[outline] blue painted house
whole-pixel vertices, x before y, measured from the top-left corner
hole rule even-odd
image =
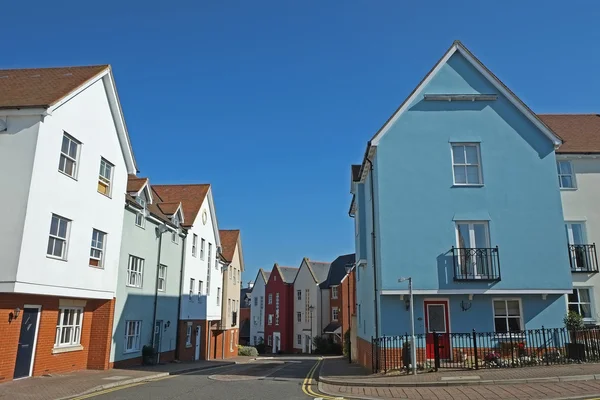
[[[556,168],[555,150],[562,140],[548,127],[461,43],[456,41],[410,95],[369,141],[362,164],[352,167],[350,216],[355,217],[357,273],[357,329],[359,353],[367,353],[372,337],[400,335],[410,331],[407,282],[398,282],[401,277],[413,277],[416,333],[481,331],[502,333],[543,327],[562,327],[566,308],[565,294],[572,292],[572,286]]]

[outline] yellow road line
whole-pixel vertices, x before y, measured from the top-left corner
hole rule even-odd
[[[322,394],[317,393],[312,390],[312,385],[313,379],[315,372],[322,361],[321,357],[310,370],[303,382],[302,387],[303,391],[307,396],[317,398],[321,398],[325,400],[339,400],[344,398],[342,397],[334,397]]]

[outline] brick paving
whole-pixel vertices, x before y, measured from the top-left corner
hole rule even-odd
[[[90,391],[99,386],[122,383],[134,379],[150,378],[159,374],[174,374],[193,369],[199,369],[221,365],[232,362],[246,362],[250,359],[246,357],[237,357],[232,359],[209,361],[203,361],[184,363],[172,363],[154,366],[141,366],[132,368],[107,370],[103,371],[85,370],[70,373],[21,379],[0,384],[0,400],[45,400],[69,398]]]

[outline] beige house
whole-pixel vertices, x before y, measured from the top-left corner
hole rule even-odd
[[[244,269],[244,265],[240,231],[238,230],[219,230],[222,248],[221,257],[224,263],[223,278],[222,289],[223,287],[223,300],[221,306],[221,320],[220,329],[222,332],[221,338],[222,356],[217,358],[225,358],[237,356],[237,345],[239,342],[239,326],[240,294],[242,286],[241,276]]]

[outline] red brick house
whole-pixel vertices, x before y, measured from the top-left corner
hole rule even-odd
[[[293,301],[294,289],[294,280],[299,268],[289,267],[283,267],[275,264],[266,285],[265,290],[266,303],[265,308],[265,334],[267,350],[273,353],[284,352],[293,352],[293,323],[294,305]]]
[[[329,300],[329,310],[322,310],[322,315],[326,317],[328,322],[323,333],[333,335],[334,340],[338,343],[342,343],[345,333],[350,327],[351,319],[356,313],[355,288],[355,254],[341,255],[332,262],[327,280],[323,282],[320,287],[324,294]],[[351,269],[349,274],[346,270]]]

